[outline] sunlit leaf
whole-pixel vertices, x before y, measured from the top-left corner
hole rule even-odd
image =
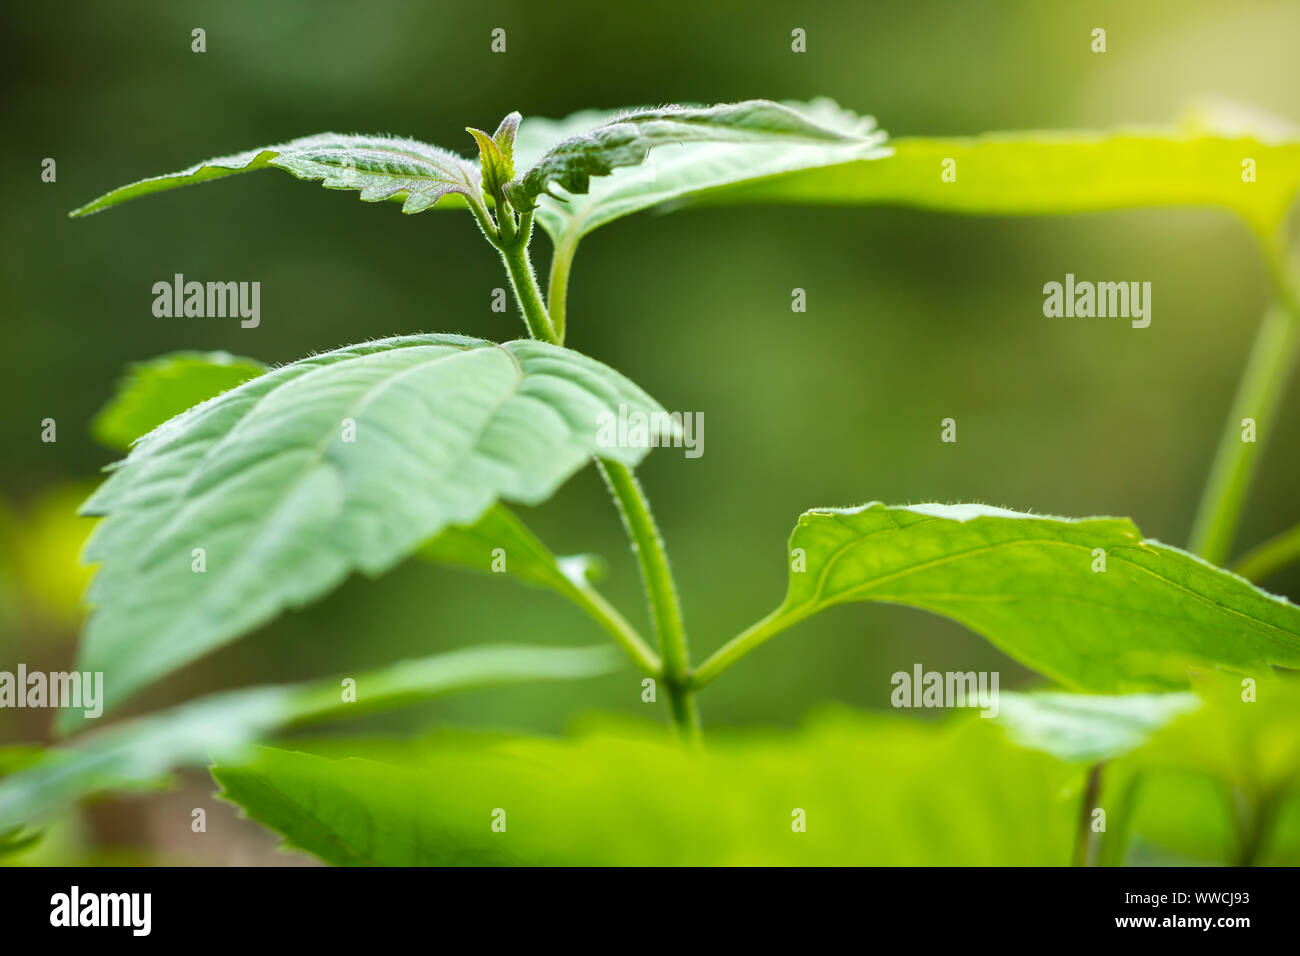
[[[704,192],[693,198],[700,203],[749,203],[884,204],[917,206],[947,212],[990,215],[1064,214],[1149,206],[1212,206],[1230,209],[1243,217],[1260,236],[1270,240],[1300,188],[1300,132],[1251,120],[1231,122],[1194,112],[1176,126],[1099,131],[1040,131],[991,133],[975,137],[915,137],[890,140],[893,155],[878,162],[853,160],[795,171]]]
[[[854,158],[869,159],[887,155],[884,133],[876,129],[873,119],[842,110],[830,100],[820,99],[805,104],[792,103],[785,106],[809,124],[836,135],[820,142],[776,137],[738,142],[697,142],[678,140],[654,149],[643,165],[613,170],[609,175],[589,181],[587,193],[565,194],[562,201],[544,195],[538,197],[537,220],[557,243],[571,243],[601,225],[628,214],[736,183],[810,167],[842,162]],[[558,121],[528,118],[522,122],[516,143],[516,168],[538,165],[552,148],[618,119],[619,112],[584,111]]]
[[[835,603],[870,601],[917,607],[961,622],[1020,662],[1069,687],[1103,693],[1186,688],[1189,670],[1221,668],[1266,677],[1273,666],[1300,667],[1300,608],[1186,552],[1143,537],[1130,520],[1114,518],[1070,519],[1033,515],[978,505],[927,504],[893,508],[874,503],[854,509],[824,509],[804,513],[790,539],[789,588],[784,603],[755,630],[767,637]]]
[[[375,341],[318,355],[273,370],[171,420],[139,441],[85,506],[85,513],[106,515],[87,546],[86,560],[100,564],[87,595],[92,608],[77,669],[106,672],[107,706],[118,704],[135,689],[336,586],[352,571],[380,575],[448,526],[471,524],[500,498],[532,505],[543,501],[596,453],[632,466],[648,452],[644,447],[599,447],[598,420],[624,406],[648,415],[663,412],[644,392],[606,366],[566,349],[528,340],[501,345],[453,335],[419,335]],[[68,727],[78,719],[66,711],[59,726]]]
[[[449,151],[409,139],[388,136],[322,133],[275,145],[206,160],[178,172],[151,177],[113,190],[70,213],[71,217],[84,216],[148,194],[266,168],[280,168],[303,180],[317,180],[327,189],[358,191],[363,201],[402,200],[404,213],[418,213],[432,207],[447,195],[456,194],[473,203],[481,203],[481,185],[477,165]]]

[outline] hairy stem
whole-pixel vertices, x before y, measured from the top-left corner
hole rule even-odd
[[[700,736],[699,718],[690,683],[689,660],[681,612],[664,545],[643,491],[629,468],[617,462],[598,460],[601,472],[619,508],[640,567],[660,645],[658,657],[648,648],[622,616],[592,589],[576,588],[571,596],[601,623],[644,671],[663,681],[668,692],[671,721],[682,739],[697,743]],[[560,320],[555,324],[541,295],[527,251],[533,224],[533,212],[520,214],[517,233],[507,242],[484,212],[474,211],[487,238],[500,251],[532,338],[555,344],[562,344],[564,290],[576,242],[557,247],[551,278],[552,291],[559,290]]]
[[[517,234],[508,242],[501,239],[494,240],[494,244],[499,249],[508,272],[516,300],[520,305],[531,336],[536,339],[558,345],[559,340],[542,298],[528,252],[528,246],[532,228],[532,213],[521,215]]]
[[[1280,254],[1268,258],[1280,300],[1266,312],[1256,337],[1213,463],[1192,532],[1190,550],[1216,565],[1223,565],[1228,557],[1247,493],[1258,466],[1258,462],[1300,348],[1300,307]],[[1244,441],[1242,420],[1249,418],[1255,420],[1256,441]]]
[[[669,696],[669,705],[674,726],[683,739],[697,742],[700,732],[698,713],[690,680],[687,641],[676,591],[663,542],[643,490],[630,469],[620,463],[602,459],[598,463],[607,485],[616,501],[640,566],[663,661],[662,678]]]

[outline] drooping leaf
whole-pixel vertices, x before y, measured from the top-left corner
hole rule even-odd
[[[998,696],[997,722],[1006,728],[1012,740],[1022,746],[1047,752],[1064,761],[1094,762],[1115,757],[1133,750],[1148,742],[1157,731],[1200,706],[1200,697],[1190,692],[1107,695],[1078,694],[1062,692],[1017,693],[1003,691]]]
[[[31,756],[0,781],[0,831],[53,818],[78,799],[107,790],[136,789],[153,786],[172,769],[206,763],[215,758],[240,760],[249,743],[286,727],[391,708],[463,690],[528,681],[582,679],[610,672],[621,662],[612,646],[553,648],[502,645],[471,648],[398,663],[352,676],[355,700],[344,700],[340,678],[297,685],[256,687],[215,694],[85,735],[70,746]]]
[[[426,560],[468,568],[482,572],[506,574],[534,586],[552,590],[565,597],[592,617],[618,643],[625,649],[645,673],[656,673],[659,666],[658,659],[623,616],[591,586],[603,572],[603,563],[598,556],[587,554],[557,557],[508,509],[498,503],[471,525],[447,527],[419,550],[418,555]]]
[[[499,345],[455,335],[414,335],[347,347],[277,368],[171,420],[141,440],[84,507],[85,513],[106,515],[88,544],[85,560],[101,564],[87,593],[92,612],[83,639],[79,669],[106,672],[107,706],[112,707],[142,685],[268,621],[282,610],[315,600],[356,569],[373,576],[384,572],[446,527],[474,523],[498,498],[536,505],[597,453],[634,466],[648,449],[598,446],[600,415],[616,415],[620,404],[649,415],[663,412],[645,393],[610,368],[570,350],[526,340]],[[63,728],[77,720],[64,712]]]
[[[1266,677],[1271,666],[1300,667],[1300,608],[1181,550],[1144,538],[1130,520],[1113,518],[1069,519],[1032,515],[979,505],[926,504],[891,508],[877,502],[854,509],[813,510],[802,515],[789,543],[792,557],[786,601],[754,631],[767,637],[830,605],[853,601],[874,601],[918,607],[963,623],[1024,664],[1071,688],[1103,693],[1179,689],[1187,686],[1189,669],[1221,668]]]
[[[662,734],[601,723],[572,739],[551,740],[443,733],[416,745],[393,762],[368,758],[377,748],[358,746],[349,760],[264,748],[246,765],[223,763],[213,771],[227,798],[241,805],[251,818],[284,835],[287,843],[338,865],[514,864],[603,865],[947,864],[1061,865],[1068,862],[1082,770],[1015,746],[978,719],[937,726],[895,717],[837,714],[821,717],[800,733],[749,732],[717,738],[703,752],[675,746]]]
[[[491,508],[473,525],[448,527],[419,550],[418,555],[426,560],[460,566],[491,573],[498,562],[504,572],[529,584],[566,594],[589,583],[600,574],[601,561],[593,555],[556,556],[507,508],[498,504]]]
[[[305,181],[319,180],[326,189],[359,191],[362,201],[403,200],[403,212],[410,214],[426,211],[448,195],[458,195],[468,202],[482,204],[479,170],[473,163],[449,151],[406,138],[372,135],[322,133],[275,145],[206,160],[178,172],[147,178],[114,190],[71,212],[72,217],[88,215],[129,200],[164,190],[271,167],[280,168]]]
[[[540,195],[549,195],[552,184],[560,185],[573,206],[548,201],[537,217],[555,238],[566,220],[582,220],[574,238],[603,221],[721,182],[751,178],[825,161],[842,161],[850,157],[883,155],[880,149],[884,137],[869,118],[851,117],[824,100],[801,108],[760,100],[702,108],[669,107],[616,114],[581,113],[558,124],[529,120],[521,126],[515,166],[531,165],[519,180],[507,187],[507,196],[517,209],[530,209]],[[653,148],[674,146],[672,150],[658,150],[650,176],[623,173],[596,190],[591,178],[608,176],[620,167],[640,167]],[[587,201],[574,198],[592,191]]]
[[[1237,123],[1203,111],[1186,114],[1176,126],[1091,132],[1073,131],[997,132],[974,137],[892,139],[893,154],[877,163],[853,159],[731,184],[691,196],[698,203],[888,204],[916,206],[945,212],[992,215],[1064,214],[1150,206],[1205,206],[1226,208],[1238,214],[1265,240],[1272,237],[1300,188],[1300,131],[1251,119]]]
[[[266,366],[257,360],[235,356],[223,351],[212,352],[176,352],[131,365],[116,394],[97,415],[91,426],[94,437],[104,445],[120,451],[126,451],[131,443],[167,420],[208,399],[266,372]]]

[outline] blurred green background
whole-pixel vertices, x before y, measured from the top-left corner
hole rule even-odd
[[[86,527],[71,511],[111,454],[91,441],[87,427],[128,362],[179,349],[221,349],[278,363],[369,337],[447,330],[502,340],[524,334],[519,317],[490,311],[492,290],[505,284],[499,261],[463,211],[406,216],[270,172],[169,194],[76,222],[66,212],[114,186],[220,154],[324,130],[404,134],[472,155],[466,124],[491,129],[509,109],[555,118],[585,107],[831,96],[896,136],[1168,122],[1194,96],[1213,93],[1300,120],[1294,53],[1300,10],[1295,3],[825,3],[799,12],[776,0],[700,4],[217,2],[6,6],[0,16],[6,98],[0,303],[4,316],[0,591],[0,668],[63,669],[73,662],[83,573],[73,561]],[[625,372],[669,408],[705,413],[705,456],[657,451],[640,470],[671,550],[697,659],[777,604],[785,588],[784,542],[799,512],[814,506],[962,500],[1063,515],[1128,514],[1149,535],[1181,546],[1267,293],[1263,264],[1243,226],[1221,211],[1162,210],[1044,219],[970,219],[904,209],[741,208],[633,216],[597,232],[581,247],[571,279],[568,344]],[[508,581],[411,563],[377,581],[355,578],[319,605],[290,615],[139,696],[136,712],[226,686],[307,679],[484,641],[589,644],[603,635],[574,608]],[[1002,671],[1003,688],[1032,685],[1033,676],[957,625],[910,610],[858,605],[819,615],[747,659],[700,698],[705,725],[793,725],[819,701],[886,708],[892,672],[913,666]],[[606,679],[479,692],[372,720],[372,728],[411,730],[435,721],[557,732],[580,710],[646,711],[632,669]],[[558,552],[599,551],[611,562],[605,593],[643,622],[640,585],[613,508],[590,468],[525,520]],[[1064,276],[1153,282],[1153,325],[1044,319],[1041,286]],[[261,327],[243,330],[235,319],[155,319],[151,286],[179,272],[198,280],[261,281]],[[1242,547],[1300,520],[1294,477],[1300,450],[1290,435],[1272,442],[1242,526]],[[0,741],[44,739],[48,712],[0,711]],[[1300,572],[1270,580],[1270,589],[1300,597]],[[940,444],[939,422],[957,419],[959,443]],[[1090,53],[1090,30],[1107,29],[1108,52]],[[807,30],[808,53],[790,52],[791,28]],[[790,312],[792,288],[807,290],[807,313]],[[489,52],[494,27],[507,30],[507,53]],[[190,52],[192,28],[206,29],[207,53]],[[40,442],[42,419],[57,420],[58,442]],[[57,160],[57,183],[40,182],[43,158]],[[550,253],[542,236],[534,257],[543,269]],[[1282,421],[1300,411],[1293,389]]]

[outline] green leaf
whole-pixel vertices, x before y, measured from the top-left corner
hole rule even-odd
[[[963,623],[1017,660],[1071,688],[1100,692],[1179,689],[1188,686],[1188,670],[1222,668],[1263,677],[1271,666],[1300,667],[1300,608],[1183,551],[1143,537],[1130,520],[1114,518],[1068,519],[1027,514],[979,505],[926,504],[891,508],[877,502],[854,509],[813,510],[802,515],[790,539],[791,569],[786,600],[775,612],[733,643],[740,652],[829,605],[854,601],[874,601],[918,607]],[[718,668],[700,667],[710,680]],[[1096,572],[1103,551],[1105,571]]]
[[[493,140],[505,159],[510,172],[510,178],[513,178],[514,148],[518,130],[522,118],[520,112],[512,111],[502,120],[493,136]]]
[[[644,673],[653,674],[659,672],[659,658],[644,642],[629,623],[591,585],[603,572],[603,563],[598,556],[588,554],[557,557],[508,509],[498,503],[470,526],[449,526],[417,552],[424,559],[490,573],[502,572],[531,585],[555,591],[589,614],[625,649]]]
[[[552,740],[441,733],[388,760],[368,759],[380,748],[358,744],[351,759],[330,759],[308,753],[263,749],[245,766],[224,762],[213,771],[225,798],[240,804],[251,818],[284,835],[287,844],[339,865],[517,864],[594,865],[735,865],[830,864],[1058,865],[1068,862],[1083,770],[1013,745],[977,718],[937,726],[887,715],[824,714],[799,733],[746,732],[720,736],[704,751],[676,746],[662,734],[605,721],[572,739]],[[806,832],[795,831],[796,809],[804,812]],[[504,810],[504,832],[492,828]]]
[[[358,190],[363,201],[403,200],[403,212],[410,214],[426,211],[448,195],[457,194],[470,203],[481,204],[481,187],[478,167],[454,153],[406,138],[323,133],[276,145],[207,160],[178,172],[152,177],[116,189],[69,213],[74,217],[89,215],[128,200],[165,190],[270,167],[280,168],[303,180],[319,180],[326,189]]]
[[[956,213],[991,215],[1063,214],[1151,206],[1209,206],[1226,208],[1242,216],[1257,234],[1270,242],[1300,188],[1300,133],[1290,128],[1278,129],[1253,119],[1241,122],[1204,112],[1186,115],[1177,126],[1122,129],[1103,132],[1061,131],[999,132],[973,137],[892,139],[893,155],[879,162],[857,159],[800,170],[711,190],[692,198],[701,204],[752,203],[898,204]],[[1254,160],[1255,182],[1243,182],[1243,161]],[[941,174],[948,160],[956,179],[946,182]]]
[[[998,696],[997,722],[1006,728],[1012,740],[1022,746],[1047,752],[1065,761],[1094,762],[1127,753],[1147,743],[1155,733],[1181,716],[1198,708],[1201,702],[1197,695],[1189,692],[1116,695],[1094,695],[1057,692],[1018,693],[1003,691]]]
[[[207,763],[214,758],[240,760],[249,743],[286,727],[395,707],[467,689],[531,681],[582,679],[610,672],[621,662],[615,649],[607,645],[587,648],[547,648],[504,645],[470,648],[397,663],[354,676],[355,702],[344,701],[340,678],[295,685],[257,687],[216,694],[83,736],[66,749],[48,750],[37,759],[30,759],[0,782],[0,835],[8,828],[53,818],[78,799],[103,791],[153,787],[173,768]]]
[[[500,561],[504,566],[504,572],[528,584],[568,595],[599,578],[603,562],[593,555],[556,556],[505,506],[499,504],[492,507],[473,525],[448,527],[418,550],[418,555],[426,560],[460,566],[492,574],[494,562]]]
[[[513,153],[515,137],[521,118],[519,112],[513,112],[504,118],[495,134],[490,136],[483,131],[470,127],[465,128],[474,138],[480,150],[479,164],[482,175],[484,191],[495,198],[502,195],[504,188],[514,177]]]
[[[874,130],[874,121],[845,113],[826,100],[796,108],[758,99],[744,102],[703,108],[670,107],[617,114],[580,113],[558,124],[527,119],[520,130],[515,164],[532,166],[505,190],[515,208],[530,209],[540,195],[559,196],[549,191],[553,183],[566,191],[562,202],[545,202],[537,218],[556,240],[562,232],[577,237],[600,224],[627,213],[717,185],[826,162],[880,155],[884,135]],[[674,146],[657,152],[651,177],[628,171],[595,186],[591,177],[608,177],[619,167],[641,166],[652,148]]]
[[[373,577],[384,572],[448,526],[473,523],[498,499],[540,504],[596,453],[632,466],[646,454],[647,448],[599,447],[598,419],[624,405],[631,411],[662,415],[662,409],[636,386],[606,366],[570,350],[527,340],[500,345],[455,335],[414,335],[347,347],[282,366],[192,409],[141,439],[84,507],[86,514],[105,515],[88,544],[84,559],[101,564],[86,595],[93,609],[84,635],[79,670],[105,671],[107,707],[115,706],[137,688],[291,609],[316,599],[357,569]],[[60,727],[78,720],[65,714]]]
[[[266,372],[266,365],[253,359],[235,356],[223,351],[210,352],[174,352],[147,361],[132,364],[118,387],[118,392],[93,420],[91,428],[96,441],[120,451],[128,450],[131,443],[167,420],[208,399]]]

